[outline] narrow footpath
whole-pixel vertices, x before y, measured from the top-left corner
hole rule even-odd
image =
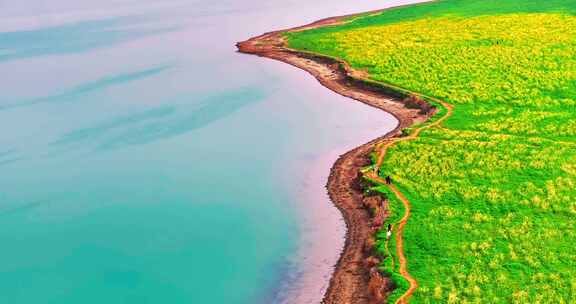
[[[380,154],[374,170],[364,175],[385,185],[384,180],[379,177],[379,170],[388,148],[397,142],[411,140],[417,137],[422,130],[438,125],[451,115],[452,107],[448,104],[430,97],[426,98],[444,106],[447,110],[447,114],[434,122],[426,124],[432,112],[421,113],[420,109],[408,108],[398,96],[392,97],[389,92],[400,92],[400,95],[423,97],[419,94],[387,84],[381,84],[388,88],[385,92],[378,88],[374,88],[373,82],[365,72],[355,70],[342,60],[313,53],[290,49],[284,33],[304,30],[343,23],[348,18],[355,15],[350,15],[325,19],[303,26],[290,29],[266,33],[237,44],[238,50],[243,53],[256,55],[284,62],[308,72],[327,88],[341,95],[383,110],[393,115],[399,122],[398,126],[387,134],[340,156],[332,168],[327,185],[329,195],[333,203],[342,213],[347,229],[345,246],[332,276],[322,304],[354,303],[359,304],[369,304],[374,303],[368,291],[369,272],[362,264],[367,256],[365,246],[373,237],[370,215],[366,208],[359,208],[363,203],[363,192],[354,189],[358,174],[367,164],[371,152],[380,150]],[[394,185],[389,185],[406,207],[406,212],[397,229],[396,243],[401,275],[410,282],[410,288],[396,303],[406,303],[417,287],[417,281],[411,277],[407,269],[407,261],[404,255],[402,233],[410,215],[410,203]],[[406,137],[401,137],[401,130],[417,124],[425,124]]]
[[[444,116],[433,122],[416,129],[409,135],[405,137],[395,138],[389,138],[385,140],[381,146],[377,162],[373,171],[366,173],[366,177],[377,182],[388,186],[390,189],[403,204],[405,209],[405,213],[399,222],[395,234],[396,246],[399,265],[399,274],[406,279],[410,285],[408,289],[396,302],[396,304],[406,304],[417,288],[419,283],[409,274],[407,267],[408,262],[404,253],[403,230],[408,221],[411,213],[411,203],[394,184],[387,184],[385,179],[379,176],[379,171],[389,148],[397,142],[406,141],[416,139],[423,130],[429,128],[439,125],[452,115],[453,109],[451,105],[440,100],[433,100],[442,105],[447,111]]]

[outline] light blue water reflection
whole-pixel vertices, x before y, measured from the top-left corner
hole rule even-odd
[[[359,104],[350,102],[324,89],[302,72],[279,63],[235,53],[233,43],[268,30],[304,23],[325,16],[377,8],[385,3],[377,1],[225,1],[57,1],[7,0],[0,3],[0,139],[0,279],[0,303],[20,304],[41,303],[266,303],[280,301],[281,289],[292,288],[309,267],[301,260],[303,250],[314,250],[315,240],[303,237],[312,226],[304,223],[306,203],[331,209],[325,198],[315,201],[301,192],[323,193],[322,184],[309,183],[311,166],[330,153],[341,152],[394,126],[392,118]],[[338,250],[320,265],[321,272],[329,271]],[[321,227],[341,240],[342,227]],[[339,224],[338,214],[333,210],[327,213]]]

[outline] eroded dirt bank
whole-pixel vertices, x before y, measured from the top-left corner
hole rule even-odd
[[[327,185],[330,198],[343,215],[347,228],[346,241],[345,246],[331,278],[329,287],[322,302],[327,304],[360,303],[374,303],[380,297],[377,293],[386,293],[390,287],[390,281],[374,272],[374,263],[370,262],[374,233],[380,228],[374,226],[372,216],[363,206],[364,196],[357,184],[360,169],[370,164],[369,155],[374,149],[375,145],[390,137],[400,136],[400,130],[427,119],[431,113],[420,109],[407,108],[402,101],[406,94],[373,84],[366,79],[365,73],[351,69],[346,63],[330,58],[289,49],[283,32],[296,31],[341,23],[343,19],[351,16],[343,16],[325,19],[303,26],[281,31],[270,32],[237,44],[239,51],[281,61],[302,69],[313,75],[321,84],[337,93],[390,113],[398,119],[399,123],[395,129],[379,138],[375,139],[340,156],[332,168]]]

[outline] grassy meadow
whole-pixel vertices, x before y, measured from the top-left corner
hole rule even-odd
[[[287,34],[291,47],[342,58],[355,68],[367,71],[373,80],[397,86],[443,100],[454,105],[454,114],[441,126],[424,130],[416,140],[399,143],[391,148],[380,171],[383,176],[390,175],[412,203],[412,216],[405,229],[404,238],[410,273],[418,280],[420,286],[412,299],[412,303],[576,303],[576,1],[557,0],[541,1],[525,0],[448,0],[389,10],[381,14],[356,18],[343,25]],[[381,266],[405,287],[388,260]],[[392,206],[393,213],[402,212],[399,206]],[[380,237],[379,247],[382,251],[384,239]]]

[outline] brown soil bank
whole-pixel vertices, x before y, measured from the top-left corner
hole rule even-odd
[[[400,130],[427,119],[431,112],[406,107],[402,101],[409,94],[389,87],[381,86],[366,79],[365,73],[351,69],[345,62],[315,54],[289,49],[283,32],[297,31],[341,23],[346,16],[325,19],[303,26],[286,30],[267,33],[237,44],[239,51],[281,61],[302,69],[313,75],[321,84],[337,93],[390,113],[398,119],[399,125],[389,133],[340,156],[332,168],[327,187],[331,200],[342,213],[346,223],[347,231],[345,247],[336,266],[327,291],[324,297],[323,304],[382,303],[383,297],[390,291],[391,285],[388,279],[380,275],[375,266],[379,261],[375,258],[370,256],[374,242],[373,235],[381,227],[375,227],[372,216],[363,205],[364,195],[357,185],[360,169],[370,164],[368,156],[373,151],[376,144],[390,137],[400,136]]]

